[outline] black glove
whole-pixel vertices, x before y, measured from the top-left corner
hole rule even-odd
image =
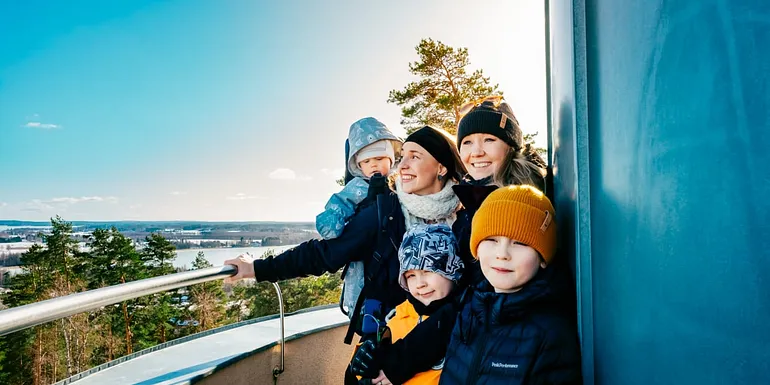
[[[374,340],[369,339],[362,343],[357,350],[351,362],[350,367],[352,374],[366,378],[376,378],[379,374],[380,368],[380,364],[377,359],[377,347]]]
[[[371,200],[373,199],[376,200],[376,195],[384,193],[388,190],[387,178],[379,173],[375,173],[370,177],[369,182],[369,186],[366,199]]]

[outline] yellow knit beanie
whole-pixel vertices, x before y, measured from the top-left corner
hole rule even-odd
[[[477,249],[480,242],[485,239],[492,236],[504,236],[527,245],[538,251],[546,263],[550,263],[555,253],[556,247],[556,224],[554,219],[555,211],[549,199],[540,191],[534,187],[527,185],[512,186],[500,187],[490,194],[483,202],[473,218],[470,247],[473,256],[477,258]]]

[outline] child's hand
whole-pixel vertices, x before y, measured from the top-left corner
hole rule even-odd
[[[388,378],[387,378],[382,370],[381,369],[377,378],[372,379],[372,384],[375,385],[392,385],[392,384]]]
[[[355,375],[367,378],[373,378],[379,375],[380,372],[375,355],[376,346],[374,340],[366,340],[357,350],[351,362],[351,372]]]

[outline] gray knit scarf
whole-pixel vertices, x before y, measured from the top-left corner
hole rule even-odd
[[[419,195],[403,192],[400,178],[396,178],[396,192],[400,202],[405,219],[407,230],[415,225],[428,223],[433,224],[439,224],[444,223],[451,227],[456,218],[456,212],[460,203],[452,188],[456,184],[451,180],[447,181],[443,189],[436,193],[428,195]]]

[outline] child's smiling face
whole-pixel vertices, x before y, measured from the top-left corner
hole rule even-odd
[[[404,274],[410,294],[424,305],[429,305],[431,302],[445,298],[452,290],[453,286],[453,282],[441,275],[430,271],[413,269],[405,272]]]
[[[480,262],[482,273],[498,293],[511,293],[517,291],[534,277],[538,270],[546,266],[535,249],[503,236],[491,236],[481,241],[478,246],[476,254]]]

